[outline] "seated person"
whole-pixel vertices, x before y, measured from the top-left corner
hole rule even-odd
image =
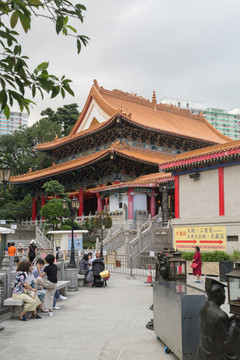
[[[40,319],[41,318],[37,313],[36,308],[42,303],[36,294],[36,289],[32,288],[27,282],[25,273],[29,273],[29,262],[27,261],[21,261],[18,267],[16,274],[14,278],[13,299],[19,300],[23,300],[24,302],[24,308],[20,315],[20,320],[25,321],[27,320],[25,315],[27,311],[31,311],[32,313],[32,318],[36,319]],[[28,291],[33,295],[30,296],[28,295]]]
[[[80,269],[79,273],[82,274],[87,275],[88,271],[89,262],[88,259],[88,254],[84,254],[83,258],[80,261]]]
[[[29,262],[29,268],[28,272],[25,273],[26,277],[26,279],[29,285],[34,289],[36,288],[36,285],[34,276],[32,272],[33,272],[33,264]],[[41,302],[41,303],[38,307],[38,309],[42,311],[42,312],[46,312],[47,310],[43,308],[43,304],[42,306],[43,300],[46,292],[47,291],[43,289],[39,289],[36,294],[39,298]],[[29,292],[27,293],[31,296],[36,293],[31,292]]]
[[[60,307],[56,305],[56,300],[60,300],[63,301],[67,299],[67,297],[63,296],[56,290],[53,302],[53,308],[54,310],[58,310],[62,309]],[[45,264],[43,259],[41,258],[39,258],[36,264],[39,265],[42,274],[43,271],[43,268]],[[35,279],[40,275],[38,269],[39,268],[35,268],[32,273]],[[42,296],[41,302],[42,301],[43,303],[43,299],[45,295],[46,291],[46,289],[44,289],[40,290],[38,290],[38,292],[40,291],[40,293],[39,297]],[[41,295],[42,294],[44,295]]]

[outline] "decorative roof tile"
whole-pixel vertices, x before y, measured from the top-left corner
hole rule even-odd
[[[172,154],[165,154],[160,152],[141,149],[137,149],[126,144],[121,146],[121,144],[117,143],[113,143],[111,147],[107,149],[66,162],[59,164],[54,163],[51,167],[44,169],[36,171],[30,171],[25,174],[17,176],[12,176],[10,179],[10,183],[18,184],[31,182],[39,180],[70,171],[80,169],[89,165],[97,162],[108,156],[114,155],[125,158],[135,161],[143,163],[150,164],[158,166],[160,162],[176,157]]]
[[[161,163],[159,169],[168,171],[174,168],[185,165],[185,166],[189,166],[195,163],[199,163],[211,161],[216,160],[223,158],[228,158],[235,155],[240,153],[240,140],[235,140],[237,141],[232,141],[224,144],[220,144],[200,149],[180,154],[176,155],[175,159],[169,160],[170,161],[165,161]]]
[[[174,178],[171,173],[161,173],[157,172],[159,173],[155,173],[142,176],[139,177],[130,182],[119,182],[121,183],[105,186],[98,187],[88,190],[92,193],[114,190],[119,188],[140,187],[157,187],[160,183],[164,183],[173,182]]]
[[[136,94],[124,92],[116,89],[111,91],[99,86],[95,79],[83,109],[70,134],[66,137],[60,139],[56,139],[51,142],[36,145],[38,150],[47,150],[73,141],[77,139],[97,132],[110,124],[118,114],[125,116],[127,120],[133,124],[150,130],[187,138],[211,144],[224,143],[230,141],[231,139],[217,131],[203,116],[202,114],[198,115],[191,114],[189,110],[183,109],[169,105],[156,102],[155,93],[154,93],[152,102]],[[93,99],[104,111],[109,116],[109,120],[91,127],[83,131],[78,132],[79,125],[80,126]]]

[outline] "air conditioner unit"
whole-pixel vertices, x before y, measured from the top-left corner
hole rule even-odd
[[[189,173],[189,178],[194,179],[198,179],[200,177],[200,173],[196,171],[197,172],[193,172]]]

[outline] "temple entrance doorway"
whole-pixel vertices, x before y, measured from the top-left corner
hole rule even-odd
[[[84,215],[89,215],[91,213],[93,216],[97,210],[97,198],[96,194],[90,194],[88,191],[86,194],[86,197],[84,193],[84,207],[83,209]]]

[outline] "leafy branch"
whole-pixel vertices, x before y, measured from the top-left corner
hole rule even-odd
[[[80,53],[82,45],[87,46],[89,38],[87,36],[78,34],[76,29],[70,23],[70,19],[77,19],[82,23],[84,18],[83,13],[86,9],[84,5],[80,4],[73,5],[69,0],[48,0],[42,2],[39,0],[14,0],[0,1],[0,47],[2,48],[0,62],[0,82],[1,86],[0,97],[0,106],[7,118],[10,116],[10,108],[14,102],[17,102],[21,111],[25,109],[29,112],[29,106],[35,102],[25,97],[25,88],[30,89],[33,99],[38,92],[44,98],[44,93],[50,93],[52,99],[60,94],[64,99],[66,92],[73,96],[75,95],[70,86],[71,80],[66,79],[64,75],[60,78],[48,72],[48,63],[44,62],[38,65],[33,72],[30,71],[27,63],[28,57],[22,54],[22,48],[18,41],[18,33],[14,29],[19,22],[26,33],[31,29],[32,16],[39,17],[44,17],[52,21],[55,25],[55,30],[58,35],[61,33],[66,36],[72,36],[76,38],[77,52]],[[10,27],[3,22],[3,19],[9,19],[10,16]]]

